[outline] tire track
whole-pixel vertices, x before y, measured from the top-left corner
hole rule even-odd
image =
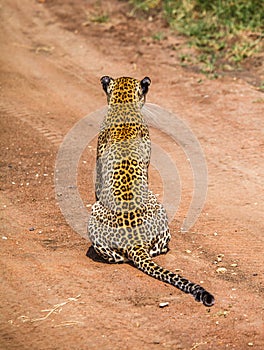
[[[20,120],[24,123],[28,125],[28,127],[32,128],[40,134],[42,135],[55,146],[57,146],[57,147],[62,143],[64,136],[56,131],[50,128],[51,127],[43,126],[43,121],[38,121],[33,119],[32,116],[36,116],[31,112],[26,109],[26,108],[19,106],[19,108],[9,102],[3,102],[5,103],[0,103],[0,111],[11,117],[15,117]]]

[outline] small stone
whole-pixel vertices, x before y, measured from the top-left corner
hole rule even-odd
[[[217,262],[221,262],[224,256],[224,254],[218,254],[217,257]]]
[[[215,315],[220,317],[223,316],[226,318],[230,311],[225,310],[222,310],[218,311]]]
[[[161,302],[159,305],[160,308],[163,308],[168,306],[169,304],[169,302]]]
[[[253,346],[254,345],[253,342],[249,342],[248,345],[249,346]]]
[[[223,274],[227,272],[227,269],[223,267],[220,267],[216,269],[216,272],[219,273]]]
[[[36,229],[34,227],[30,227],[29,230],[30,231],[34,231]]]

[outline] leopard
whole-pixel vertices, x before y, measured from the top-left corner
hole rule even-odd
[[[102,87],[107,97],[107,110],[99,131],[97,145],[95,191],[95,202],[92,206],[88,224],[88,237],[95,252],[105,261],[109,263],[116,263],[129,262],[148,275],[173,286],[184,292],[192,295],[197,302],[201,302],[204,306],[209,307],[214,305],[215,297],[201,286],[157,264],[152,258],[158,255],[167,253],[169,249],[168,244],[171,238],[167,214],[164,207],[149,188],[148,173],[151,151],[151,144],[148,126],[143,115],[142,110],[151,81],[148,76],[140,80],[128,77],[113,78],[109,76],[102,76],[101,81]]]

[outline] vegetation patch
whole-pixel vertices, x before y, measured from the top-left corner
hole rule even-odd
[[[188,45],[197,50],[197,55],[180,55],[181,62],[186,65],[199,63],[201,69],[204,73],[215,74],[217,68],[221,68],[221,70],[229,70],[238,69],[243,61],[254,56],[263,51],[264,25],[263,26],[264,10],[263,0],[130,0],[130,5],[132,3],[134,16],[140,13],[146,13],[154,18],[161,15],[173,32],[186,36]],[[160,31],[159,38],[162,38]]]

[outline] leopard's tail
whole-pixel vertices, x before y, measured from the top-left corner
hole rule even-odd
[[[148,252],[143,246],[138,246],[134,247],[131,247],[127,250],[128,254],[128,259],[132,261],[136,267],[145,273],[155,278],[172,285],[176,287],[182,291],[186,293],[190,293],[194,297],[197,302],[202,302],[205,306],[210,307],[214,305],[214,298],[212,294],[211,294],[199,285],[192,282],[184,278],[179,275],[168,270],[160,266],[153,261]]]

